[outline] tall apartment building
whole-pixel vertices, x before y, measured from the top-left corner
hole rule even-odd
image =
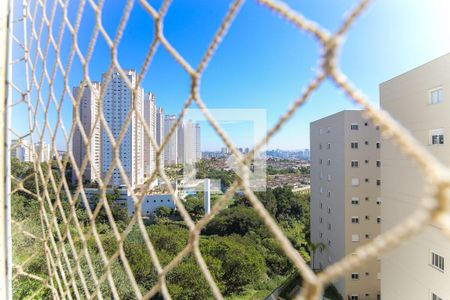
[[[11,141],[11,157],[14,157],[23,162],[28,162],[32,161],[32,150],[30,146],[30,144],[28,140],[18,139],[16,139]]]
[[[312,268],[317,269],[322,269],[347,255],[351,255],[357,247],[369,242],[380,233],[380,168],[381,164],[379,156],[380,138],[379,130],[371,122],[364,119],[361,111],[347,110],[329,116],[311,123],[310,128],[311,180],[311,241],[316,244],[323,244],[314,256]],[[367,299],[378,299],[380,294],[379,269],[379,260],[369,262],[363,266],[347,273],[335,284],[344,299],[356,300]]]
[[[78,109],[78,113],[82,128],[87,138],[90,139],[90,143],[87,148],[81,133],[80,126],[76,123],[72,139],[72,151],[77,168],[80,169],[85,156],[88,155],[90,158],[82,175],[82,182],[91,182],[95,181],[100,173],[100,153],[101,149],[100,132],[100,119],[96,124],[95,121],[99,112],[99,104],[100,84],[97,82],[92,82],[92,90],[88,84],[73,87],[73,95],[76,100],[80,99]],[[74,184],[79,180],[74,169],[72,176],[72,180]],[[75,111],[74,113],[74,121],[75,119]]]
[[[145,122],[150,131],[150,135],[154,138],[156,137],[156,113],[155,98],[152,93],[146,93],[144,97],[144,116]],[[144,155],[144,167],[145,177],[149,177],[156,168],[156,149],[152,146],[149,135],[144,132],[144,145],[143,149]]]
[[[176,128],[167,142],[164,148],[164,165],[167,166],[174,165],[178,163],[177,156],[178,158],[178,131]],[[176,122],[176,116],[174,115],[166,115],[164,118],[164,136],[168,136],[167,135],[175,124]]]
[[[108,79],[106,72],[102,77],[102,85],[105,90],[103,101],[103,113],[107,123],[115,139],[117,139],[128,115],[134,106],[134,110],[131,115],[131,121],[128,125],[126,132],[121,142],[119,153],[119,159],[121,162],[129,181],[132,186],[142,183],[144,178],[144,157],[143,153],[144,135],[142,123],[137,118],[135,111],[139,111],[142,117],[144,114],[144,90],[136,85],[136,71],[127,69],[126,74],[127,78],[130,83],[132,88],[128,87],[125,81],[118,72],[114,71]],[[113,161],[113,150],[111,142],[104,128],[102,128],[101,135],[101,161],[102,177],[105,178],[107,172]],[[125,183],[117,167],[114,170],[109,184],[113,186],[118,186]]]
[[[178,124],[177,131],[177,164],[181,164],[185,163],[185,144],[186,142],[185,137],[185,133],[186,125],[184,121],[182,121]]]
[[[450,144],[446,135],[450,135],[450,53],[410,71],[380,84],[381,107],[386,110],[404,126],[409,130],[412,135],[443,163],[450,167]],[[445,263],[450,259],[450,241],[443,237],[438,225],[433,224],[417,236],[406,243],[384,255],[381,260],[381,289],[383,300],[405,300],[414,299],[445,300],[450,299],[450,273]],[[381,193],[383,200],[381,211],[383,232],[397,224],[411,213],[419,204],[424,195],[424,186],[426,179],[423,174],[419,172],[415,164],[401,154],[397,147],[387,140],[380,151],[383,164],[381,175],[383,182]]]
[[[200,125],[189,120],[184,122],[183,123],[181,134],[179,134],[179,140],[182,140],[182,146],[180,147],[179,156],[180,161],[187,164],[192,164],[196,162],[200,159]]]
[[[34,146],[34,150],[35,158],[39,160],[41,162],[46,162],[51,160],[51,149],[50,145],[44,142],[40,143],[35,143]]]
[[[157,109],[156,116],[156,141],[159,147],[162,143],[164,138],[164,112],[162,107],[160,107]],[[162,165],[163,168],[164,164],[164,150],[161,154],[161,158],[160,162]]]
[[[201,129],[200,124],[196,123],[195,126],[196,143],[195,148],[195,160],[198,161],[202,158],[201,155]]]

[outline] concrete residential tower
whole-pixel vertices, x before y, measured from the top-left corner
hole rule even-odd
[[[32,150],[30,144],[28,140],[20,139],[16,139],[11,141],[11,157],[16,157],[19,161],[26,162],[31,162],[32,160]]]
[[[178,155],[178,132],[177,127],[169,139],[164,148],[164,164],[165,166],[174,165],[178,163],[177,157]],[[164,136],[166,136],[174,125],[175,125],[176,121],[176,116],[174,115],[166,115],[164,119]]]
[[[78,169],[80,169],[83,161],[86,155],[89,154],[90,159],[82,175],[82,181],[89,183],[95,181],[100,173],[100,154],[101,148],[100,133],[100,119],[96,124],[95,121],[99,112],[99,104],[100,84],[97,82],[92,82],[92,88],[87,84],[77,86],[73,88],[73,95],[76,100],[80,99],[78,110],[78,115],[82,125],[82,128],[87,138],[90,138],[90,143],[87,148],[81,133],[80,126],[76,123],[72,141],[72,152]],[[78,180],[75,171],[73,171],[72,178],[72,182],[75,184]]]
[[[337,113],[311,123],[310,128],[311,180],[311,241],[318,245],[323,244],[315,254],[312,268],[317,269],[322,269],[347,255],[351,255],[357,247],[369,242],[380,233],[380,168],[381,164],[379,156],[379,131],[371,122],[364,119],[361,111],[350,110]],[[350,271],[334,284],[345,299],[355,300],[368,299],[376,299],[380,296],[379,267],[379,261],[370,261],[359,268]]]
[[[408,129],[410,133],[436,157],[443,163],[450,167],[450,53],[410,71],[380,84],[381,107],[386,110],[397,120]],[[404,244],[390,251],[381,258],[381,290],[384,300],[403,300],[416,299],[445,300],[450,299],[450,273],[447,267],[450,256],[450,240],[444,237],[441,230],[437,224],[433,224]],[[424,191],[426,179],[415,164],[404,156],[395,145],[386,140],[381,150],[381,156],[383,163],[381,174],[383,182],[381,193],[383,200],[381,211],[383,232],[397,224],[411,214],[419,205],[424,196]]]
[[[121,130],[126,125],[125,121],[133,107],[136,110],[131,113],[131,120],[128,125],[126,132],[121,142],[119,153],[119,158],[125,171],[131,185],[134,186],[143,182],[144,174],[144,158],[143,151],[144,137],[142,124],[138,119],[135,112],[137,109],[143,117],[144,108],[143,105],[144,92],[142,88],[136,86],[136,72],[133,70],[126,70],[126,78],[131,84],[132,89],[127,85],[125,81],[118,72],[113,71],[110,78],[105,77],[108,74],[103,74],[102,83],[105,89],[105,93],[103,99],[103,112],[107,123],[115,139],[117,139]],[[102,128],[101,138],[102,142],[101,153],[101,158],[102,176],[104,178],[113,162],[113,150],[111,142],[104,128]],[[117,166],[113,172],[109,185],[116,186],[125,184]]]
[[[162,106],[157,109],[156,116],[156,141],[159,147],[160,145],[161,147],[164,137],[164,114]],[[161,154],[161,157],[160,162],[162,165],[163,168],[164,166],[164,150]]]
[[[146,124],[150,131],[150,136],[144,132],[144,145],[143,149],[144,159],[144,167],[145,177],[149,177],[156,168],[156,150],[152,145],[150,139],[151,135],[154,139],[156,136],[156,113],[155,98],[152,93],[146,93],[144,97],[144,117]]]

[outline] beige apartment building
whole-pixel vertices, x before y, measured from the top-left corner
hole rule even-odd
[[[380,168],[381,164],[379,156],[380,140],[379,129],[363,117],[362,111],[352,110],[346,110],[329,116],[311,123],[310,128],[311,182],[311,241],[316,244],[322,243],[324,247],[319,249],[314,256],[313,269],[322,269],[347,255],[351,255],[356,248],[370,241],[380,233]],[[352,270],[343,276],[335,285],[345,300],[380,299],[379,260],[374,260],[360,268]]]
[[[450,166],[450,54],[441,57],[385,82],[380,85],[381,107],[386,110],[411,132],[413,136],[443,163]],[[450,300],[450,274],[445,264],[450,258],[450,241],[443,237],[438,226],[430,225],[426,230],[405,244],[383,256],[381,260],[381,290],[384,300],[408,300],[412,299],[435,300]],[[381,207],[382,225],[381,231],[385,231],[398,223],[412,212],[416,208],[423,196],[425,179],[414,164],[402,155],[395,145],[386,140],[381,150],[381,157],[383,164],[381,175],[383,182],[381,193],[383,200]]]

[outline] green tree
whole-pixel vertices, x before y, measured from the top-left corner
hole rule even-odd
[[[312,267],[314,270],[315,266],[315,261],[314,261],[317,250],[322,249],[322,250],[326,249],[326,245],[325,244],[321,242],[317,243],[312,243],[314,242],[309,241],[307,245],[308,245],[308,249],[310,250],[311,260]]]
[[[241,206],[235,206],[224,210],[219,214],[208,224],[204,230],[204,233],[207,235],[218,234],[216,235],[225,236],[235,234],[244,235],[250,232],[257,232],[261,236],[266,236],[267,234],[263,224],[258,214],[252,208]]]
[[[222,262],[222,272],[220,280],[225,286],[224,294],[229,295],[233,293],[240,293],[248,286],[256,284],[260,282],[266,278],[266,271],[265,259],[255,246],[249,243],[245,243],[243,238],[239,236],[230,236],[228,237],[217,237],[213,239],[209,239],[208,242],[203,244],[202,251],[206,255],[214,257],[218,259]]]
[[[166,206],[160,206],[162,207],[158,207],[154,212],[155,216],[159,218],[166,218],[170,217],[173,213],[173,210],[170,208]]]

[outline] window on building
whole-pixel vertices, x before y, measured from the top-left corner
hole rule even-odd
[[[349,300],[359,300],[359,299],[358,295],[351,295],[349,298]]]
[[[381,218],[379,215],[377,218],[377,223],[380,224],[381,222]]]
[[[369,180],[368,178],[365,178],[365,181],[366,183],[370,181]]]
[[[323,193],[323,187],[320,187],[320,193]]]
[[[351,275],[351,279],[354,280],[359,280],[359,273],[352,273]]]
[[[365,160],[365,163],[368,164],[369,162],[369,160]]]
[[[359,179],[357,178],[352,178],[352,186],[359,186]]]
[[[351,163],[351,167],[354,167],[355,168],[359,166],[359,162],[356,160],[352,160]]]
[[[368,239],[370,238],[370,235],[369,234],[365,234],[365,238]]]
[[[358,149],[358,142],[351,142],[351,149]]]
[[[359,203],[359,198],[357,197],[352,197],[351,202],[352,205],[358,205]]]
[[[380,147],[380,142],[376,142],[376,148],[379,149]]]
[[[323,218],[321,216],[320,220],[320,223],[323,223]]]
[[[332,213],[331,212],[331,208],[328,208],[328,214]]]
[[[322,165],[323,164],[323,160],[321,159],[319,159],[319,164]]]
[[[327,176],[327,180],[330,181],[331,181],[331,175],[329,173]]]
[[[366,122],[363,124],[366,126],[368,126],[368,123]]]
[[[352,242],[359,242],[359,235],[357,234],[352,234]]]
[[[331,129],[331,127],[327,127],[327,133],[330,133]]]
[[[443,300],[443,298],[439,297],[437,294],[433,293],[432,294],[432,300]]]
[[[381,162],[382,161],[378,160],[376,162],[376,167],[381,167]]]
[[[322,144],[319,144],[319,150],[323,149],[322,148]]]
[[[365,217],[366,220],[369,220],[370,218],[367,214]]]
[[[322,129],[319,129],[319,135],[323,134],[322,133]]]
[[[327,149],[331,149],[331,144],[329,142],[327,145]]]
[[[328,198],[331,198],[331,191],[328,191]]]
[[[369,142],[367,141],[365,141],[365,145],[369,145]]]
[[[433,252],[432,253],[431,252],[432,256],[431,262],[433,264],[431,265],[442,271],[444,271],[444,257],[437,254]]]
[[[328,159],[327,164],[329,167],[331,165],[331,161],[332,160]]]
[[[329,222],[328,226],[328,230],[331,230],[331,224]]]
[[[443,129],[433,129],[432,131],[431,129],[429,134],[430,138],[429,143],[433,145],[438,144],[444,144],[444,133]]]
[[[350,125],[350,129],[353,130],[358,130],[358,124],[357,123],[353,123]]]
[[[441,103],[443,100],[443,90],[440,86],[440,88],[438,88],[430,90],[429,95],[429,104],[434,104]]]
[[[377,186],[380,186],[381,185],[381,181],[379,178],[376,182]]]
[[[358,216],[355,216],[351,217],[351,222],[354,224],[358,224],[359,222],[359,217]]]
[[[381,204],[382,198],[381,197],[377,197],[377,202],[376,202],[379,206]]]

